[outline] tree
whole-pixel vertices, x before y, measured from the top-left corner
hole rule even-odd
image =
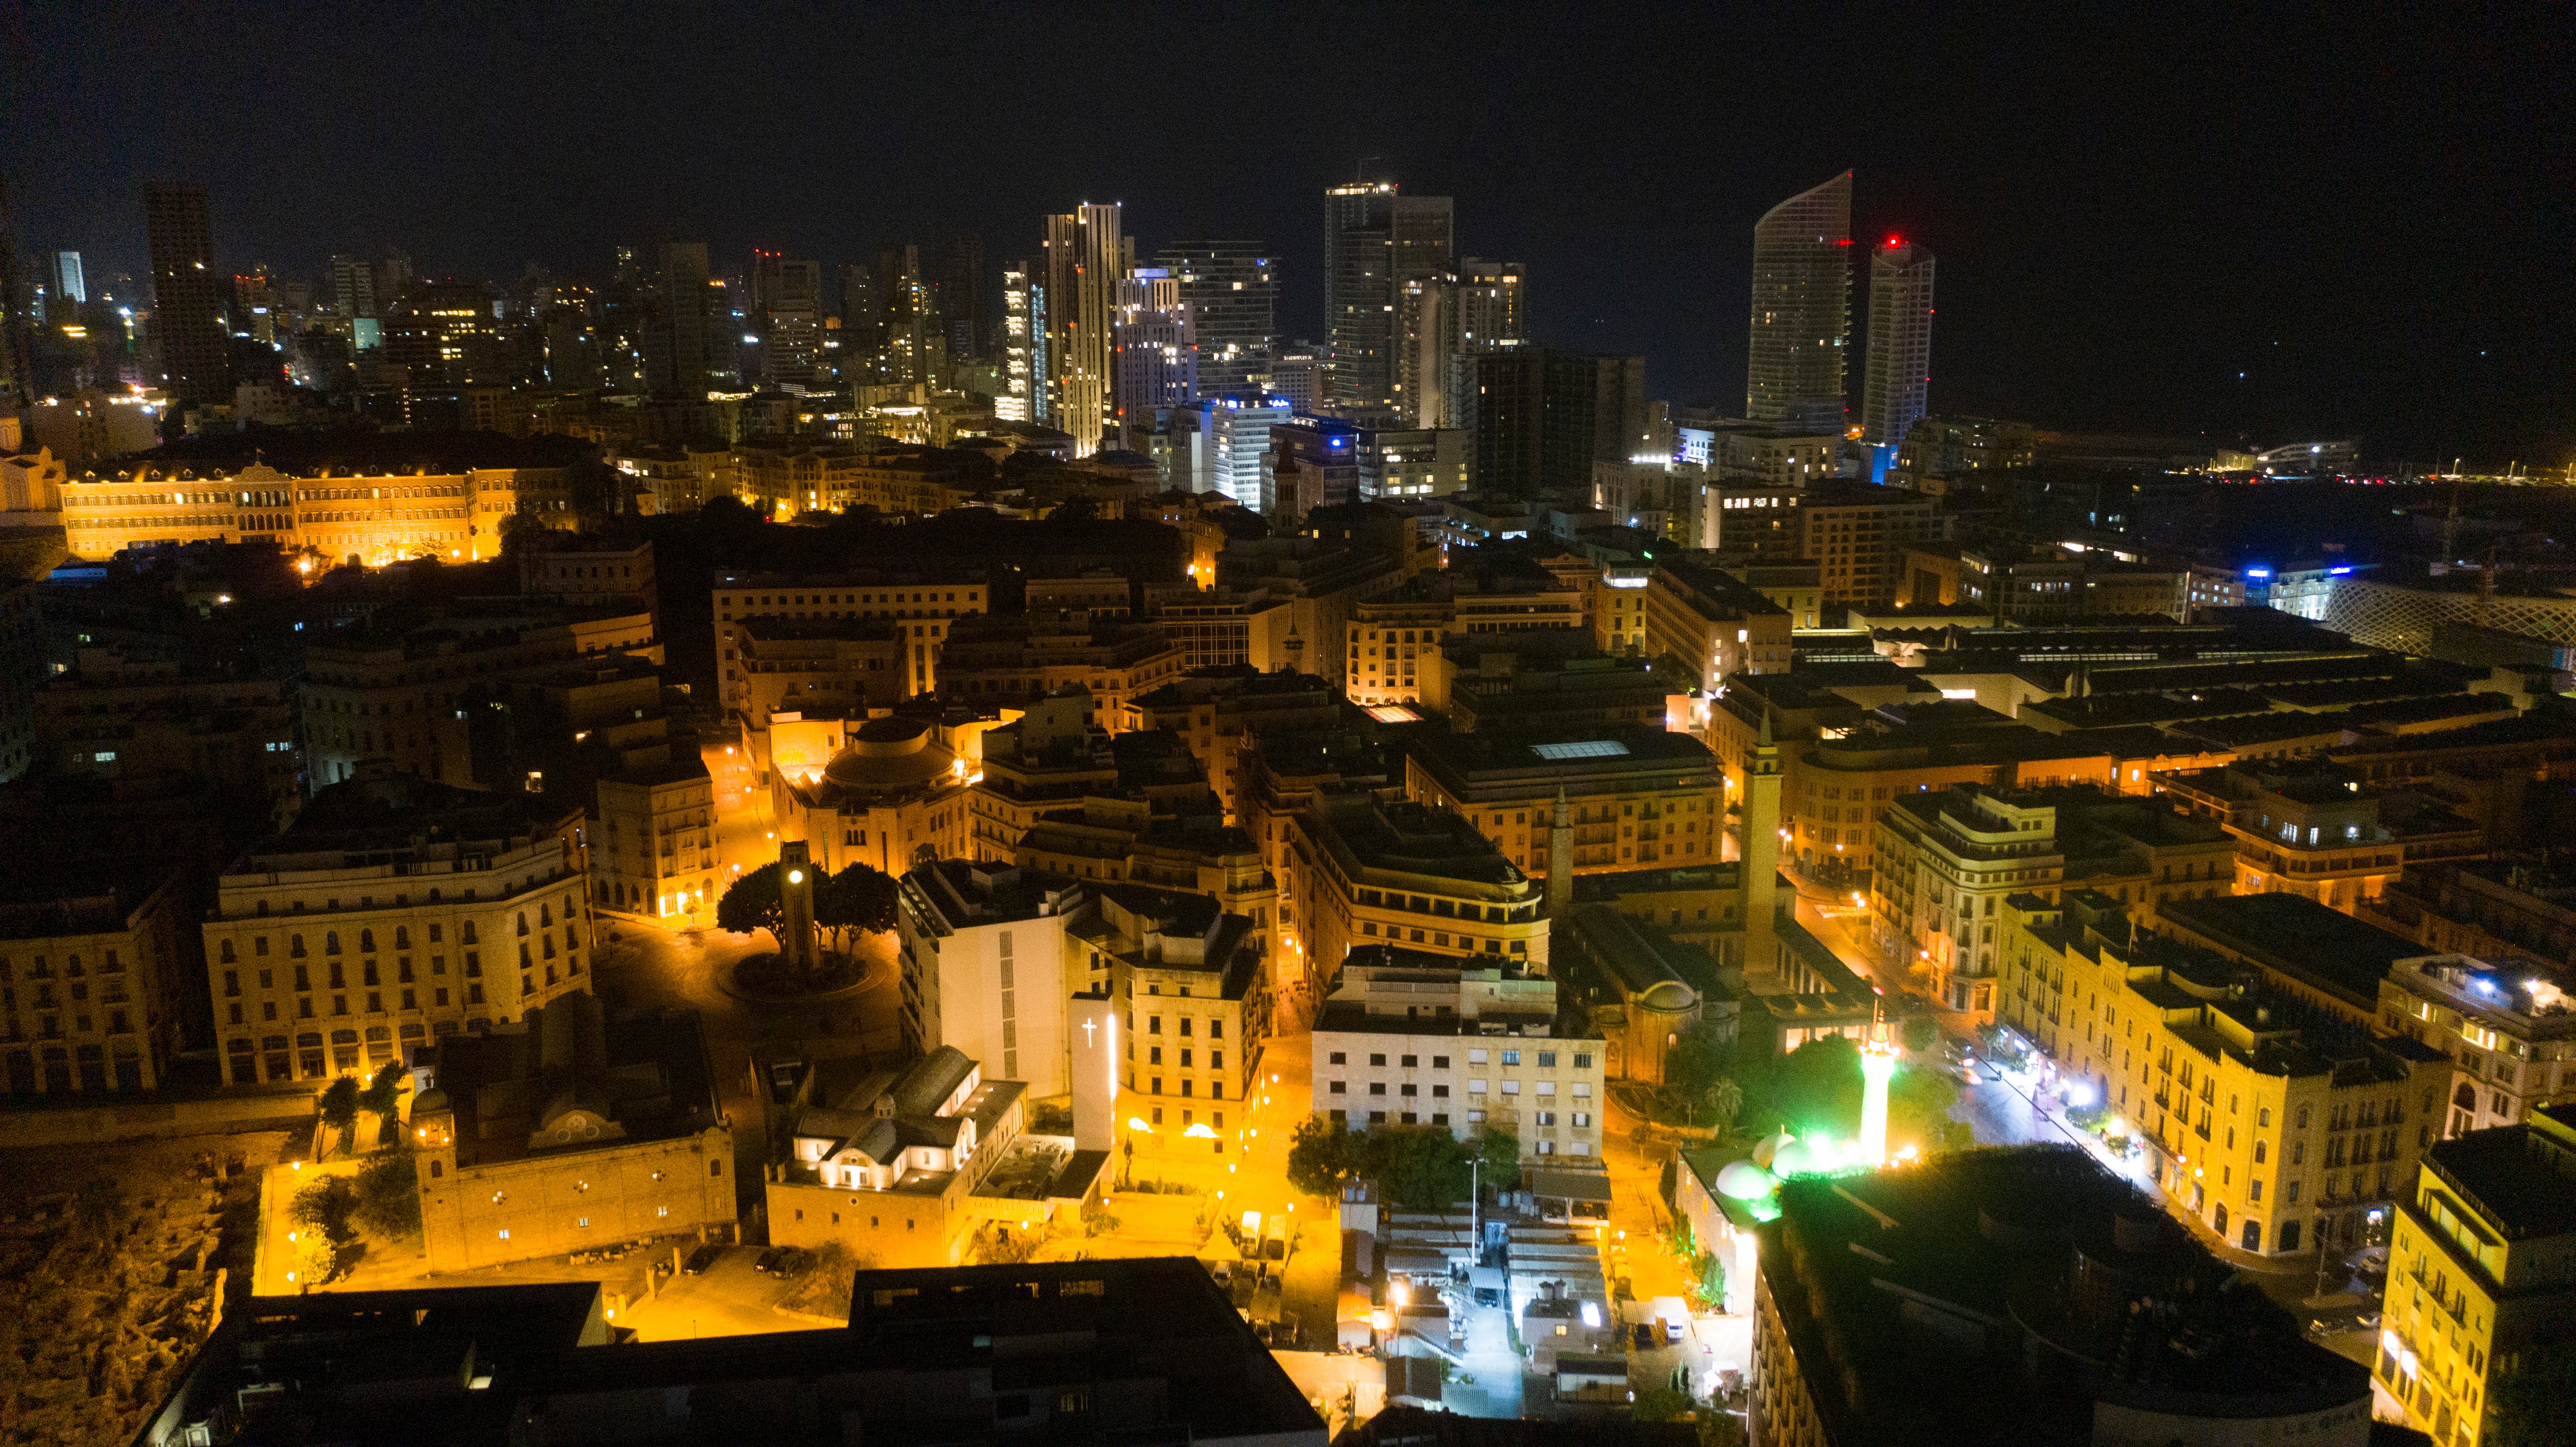
[[[514,512],[502,517],[497,529],[502,555],[515,560],[545,529],[544,524],[532,514]]]
[[[758,930],[767,930],[783,950],[782,930],[784,915],[780,865],[774,861],[740,876],[724,891],[717,904],[715,919],[718,927],[731,932],[748,934]]]
[[[399,1101],[401,1080],[406,1072],[400,1061],[391,1061],[381,1068],[362,1092],[359,1103],[363,1109],[376,1115],[380,1122],[378,1146],[392,1145],[400,1140]]]
[[[361,1101],[361,1089],[355,1077],[343,1075],[335,1078],[322,1093],[319,1100],[320,1117],[324,1127],[339,1132],[343,1151],[354,1153],[353,1135]]]
[[[1741,1113],[1745,1102],[1745,1094],[1741,1086],[1731,1077],[1719,1077],[1708,1084],[1702,1092],[1699,1103],[1711,1126],[1723,1135]]]
[[[1343,1186],[1362,1173],[1361,1137],[1319,1113],[1299,1122],[1292,1134],[1286,1170],[1290,1184],[1302,1194],[1338,1199]]]
[[[894,878],[864,863],[854,863],[818,882],[815,898],[815,913],[818,926],[829,932],[830,946],[836,953],[848,953],[853,932],[883,932],[895,929],[899,921],[899,887]]]
[[[1666,1079],[1685,1101],[1698,1101],[1712,1082],[1728,1073],[1733,1064],[1735,1047],[1716,1023],[1705,1020],[1684,1030],[1666,1055]]]
[[[587,523],[602,523],[625,511],[625,499],[632,486],[625,475],[596,457],[585,457],[564,468],[562,482],[570,509]]]
[[[1518,1183],[1521,1148],[1516,1133],[1501,1127],[1488,1125],[1477,1139],[1477,1153],[1481,1166],[1481,1181],[1503,1189]]]
[[[1901,1041],[1910,1051],[1923,1052],[1932,1049],[1939,1039],[1940,1032],[1936,1021],[1930,1015],[1913,1015],[1906,1019],[1901,1028]]]
[[[397,1148],[371,1157],[356,1176],[349,1218],[362,1230],[379,1238],[394,1239],[418,1235],[421,1226],[420,1191],[411,1151]]]
[[[2504,1362],[2487,1395],[2487,1428],[2480,1440],[2489,1447],[2536,1447],[2540,1444],[2565,1441],[2565,1422],[2559,1415],[2576,1392],[2576,1345],[2560,1344],[2527,1345]]]

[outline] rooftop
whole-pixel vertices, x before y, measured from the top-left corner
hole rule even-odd
[[[2169,898],[2159,906],[2160,918],[2252,961],[2332,991],[2376,1013],[2379,985],[2396,961],[2426,955],[2425,947],[2303,896],[2278,892],[2193,899]]]
[[[1953,1153],[1907,1169],[1787,1182],[1780,1190],[1781,1217],[1761,1231],[1764,1272],[1829,1440],[1843,1445],[2091,1441],[2096,1404],[2198,1419],[2278,1418],[2358,1405],[2366,1415],[2371,1390],[2366,1370],[2305,1340],[2295,1320],[2167,1221],[2159,1208],[2072,1146],[2034,1146]]]
[[[2432,1146],[2425,1157],[2437,1177],[2468,1200],[2489,1225],[2501,1229],[2509,1240],[2576,1234],[2576,1135],[2576,1112],[2563,1104],[2539,1107],[2543,1121],[2470,1132]]]

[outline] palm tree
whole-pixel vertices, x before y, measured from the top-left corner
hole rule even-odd
[[[1744,1104],[1744,1093],[1739,1084],[1730,1077],[1721,1076],[1713,1080],[1703,1091],[1702,1104],[1716,1130],[1722,1135],[1726,1132],[1740,1113]]]

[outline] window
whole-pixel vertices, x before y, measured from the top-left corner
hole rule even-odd
[[[1372,1053],[1369,1057],[1369,1064],[1373,1067],[1382,1067],[1386,1066],[1387,1056],[1382,1053]]]
[[[1341,1065],[1346,1064],[1346,1052],[1334,1051],[1329,1054],[1328,1063],[1335,1065]]]

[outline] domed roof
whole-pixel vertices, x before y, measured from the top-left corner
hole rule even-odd
[[[1817,1153],[1804,1142],[1792,1140],[1779,1147],[1773,1156],[1770,1168],[1774,1174],[1783,1178],[1803,1172],[1813,1171],[1825,1168],[1824,1162],[1817,1158]]]
[[[833,784],[856,790],[885,790],[924,786],[953,771],[954,753],[934,741],[928,721],[913,718],[889,717],[867,721],[854,732],[851,743],[827,764],[824,775]]]
[[[1698,1005],[1698,998],[1689,986],[1678,980],[1662,980],[1648,987],[1638,998],[1638,1005],[1647,1010],[1677,1014],[1686,1013]]]
[[[1715,1184],[1719,1193],[1736,1200],[1757,1200],[1770,1194],[1778,1182],[1767,1172],[1746,1159],[1727,1163],[1718,1173]]]
[[[451,1111],[452,1107],[447,1093],[441,1089],[433,1087],[416,1095],[412,1104],[412,1111],[415,1116]]]
[[[1772,1167],[1779,1149],[1786,1145],[1794,1144],[1794,1137],[1782,1131],[1766,1138],[1755,1146],[1751,1158],[1756,1165],[1767,1169]]]

